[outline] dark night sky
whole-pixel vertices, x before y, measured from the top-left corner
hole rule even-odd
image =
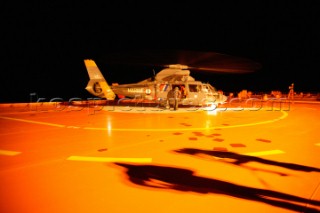
[[[94,59],[104,74],[108,82],[129,83],[139,81],[152,76],[152,68],[140,67],[122,67],[109,64],[103,60],[104,55],[111,51],[121,51],[147,49],[168,49],[209,51],[251,59],[261,64],[262,68],[252,74],[212,74],[195,72],[191,73],[196,79],[209,82],[217,88],[227,92],[233,92],[245,89],[257,92],[269,92],[274,89],[287,92],[289,84],[294,83],[296,91],[311,92],[320,92],[318,70],[320,35],[319,31],[320,21],[319,7],[316,1],[297,1],[213,1],[209,3],[194,2],[166,3],[162,1],[137,2],[131,1],[107,1],[103,4],[87,3],[54,3],[38,5],[29,2],[24,5],[9,3],[2,5],[1,18],[1,50],[2,54],[0,102],[18,102],[29,101],[29,94],[34,91],[40,96],[48,99],[60,97],[66,100],[73,97],[87,98],[91,97],[85,89],[88,79],[83,60],[87,58]]]

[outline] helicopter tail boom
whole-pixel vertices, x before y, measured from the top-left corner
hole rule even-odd
[[[105,98],[108,100],[114,100],[116,96],[101,73],[99,69],[94,61],[89,59],[85,59],[84,62],[90,79],[87,85],[86,90],[95,96],[102,97],[100,98]]]

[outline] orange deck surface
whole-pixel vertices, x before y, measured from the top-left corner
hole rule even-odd
[[[20,104],[4,105],[0,106],[0,175],[1,193],[0,208],[1,213],[50,213],[65,212],[69,213],[128,212],[150,213],[167,212],[211,212],[270,212],[274,213],[293,212],[320,212],[320,104],[294,103],[289,107],[279,108],[263,107],[259,110],[232,108],[221,110],[210,110],[181,108],[177,111],[161,110],[155,108],[113,107],[66,107]]]

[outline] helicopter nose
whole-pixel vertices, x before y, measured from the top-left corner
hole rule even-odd
[[[223,95],[222,100],[223,98],[222,102],[226,102],[228,98],[227,96]]]
[[[223,95],[224,94],[219,94],[219,103],[222,104],[226,102],[227,100],[227,96]]]

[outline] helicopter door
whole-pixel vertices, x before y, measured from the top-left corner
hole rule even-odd
[[[204,99],[205,99],[206,95],[203,91],[203,88],[201,84],[188,84],[188,92],[186,104],[191,105],[197,105],[201,106]]]
[[[187,97],[187,90],[184,84],[173,84],[172,87],[172,89],[176,89],[174,88],[178,87],[181,94],[180,97],[180,99],[186,99]]]

